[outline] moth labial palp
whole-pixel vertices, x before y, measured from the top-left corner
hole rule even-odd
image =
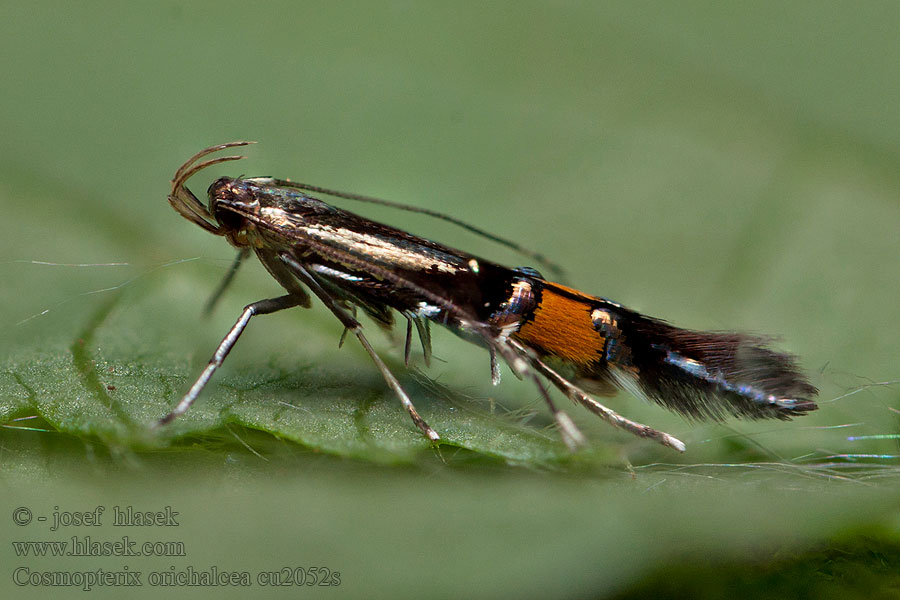
[[[309,193],[316,192],[422,212],[448,220],[539,260],[543,257],[512,242],[438,213],[381,200],[269,177],[217,179],[208,188],[208,205],[202,204],[186,186],[187,179],[211,165],[244,158],[240,156],[205,158],[215,152],[253,142],[231,142],[200,151],[177,170],[168,199],[176,212],[213,234],[224,236],[240,253],[211,303],[222,293],[240,263],[251,251],[288,294],[249,304],[217,348],[206,368],[174,409],[157,423],[162,426],[188,411],[254,316],[300,306],[309,308],[311,291],[361,344],[421,432],[435,444],[440,435],[427,424],[397,380],[369,343],[356,316],[359,310],[385,329],[393,325],[395,311],[407,319],[404,359],[409,360],[414,328],[420,340],[427,365],[431,354],[431,321],[489,349],[491,381],[499,383],[501,358],[518,378],[532,380],[552,413],[564,442],[573,450],[587,442],[568,415],[557,407],[542,380],[616,427],[682,452],[684,443],[670,435],[624,417],[600,403],[587,392],[606,395],[622,388],[692,419],[721,419],[727,416],[786,419],[814,410],[816,389],[804,378],[793,357],[770,348],[765,338],[729,332],[699,332],[680,328],[551,281],[529,266],[512,269],[329,205]]]

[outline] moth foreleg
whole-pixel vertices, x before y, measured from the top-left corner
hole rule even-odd
[[[206,367],[190,389],[172,411],[158,421],[155,426],[161,426],[169,423],[186,412],[194,402],[205,387],[215,372],[225,359],[253,316],[267,314],[301,305],[305,302],[306,298],[293,295],[286,295],[279,297],[258,301],[246,306],[238,319],[220,343]]]

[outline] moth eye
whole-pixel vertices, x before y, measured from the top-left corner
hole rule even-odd
[[[229,230],[238,230],[242,228],[244,224],[244,218],[238,214],[229,210],[223,208],[219,205],[214,214],[215,218],[220,225]]]

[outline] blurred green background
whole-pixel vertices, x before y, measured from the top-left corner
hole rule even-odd
[[[145,585],[127,592],[156,598],[148,572],[186,569],[261,572],[316,566],[340,572],[340,587],[303,587],[303,593],[340,597],[607,597],[617,595],[834,595],[897,587],[897,440],[898,412],[897,324],[900,319],[900,77],[900,9],[896,3],[753,2],[236,3],[33,3],[0,6],[0,329],[0,485],[3,491],[0,588],[28,596],[76,590],[13,585],[12,570],[142,570]],[[233,259],[230,247],[179,217],[165,202],[168,180],[185,158],[209,144],[256,139],[246,161],[212,169],[191,181],[199,196],[216,174],[275,175],[441,210],[539,250],[568,267],[569,284],[687,327],[777,333],[780,347],[798,354],[821,393],[821,411],[793,423],[692,424],[623,394],[608,402],[626,415],[678,435],[689,447],[684,456],[631,438],[573,408],[569,412],[591,439],[591,449],[571,457],[560,443],[535,391],[506,374],[500,387],[491,388],[486,355],[443,331],[435,331],[436,365],[404,370],[401,343],[373,330],[370,337],[447,444],[430,450],[360,349],[350,342],[338,352],[339,325],[319,306],[255,320],[194,411],[158,438],[145,427],[177,401],[245,303],[276,294],[278,288],[256,263],[244,268],[212,317],[201,319],[201,307]],[[97,506],[180,511],[180,527],[128,529],[133,540],[185,541],[183,557],[21,557],[9,541],[69,540],[74,535],[116,541],[122,528],[15,526],[9,515],[20,505],[51,518],[53,511],[89,511]],[[348,208],[510,265],[523,259],[443,223],[408,214],[346,204]],[[298,590],[255,587],[167,587],[173,597],[281,596]],[[96,593],[119,597],[121,588],[99,588]]]

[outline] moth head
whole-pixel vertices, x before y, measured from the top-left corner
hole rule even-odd
[[[226,177],[222,177],[213,182],[208,189],[209,211],[216,221],[226,232],[240,230],[246,226],[247,216],[252,216],[258,214],[260,206],[252,186],[249,186],[244,180]]]
[[[245,146],[255,142],[237,141],[206,148],[194,155],[178,168],[172,180],[172,186],[167,198],[170,204],[179,214],[207,231],[216,235],[223,235],[227,230],[225,226],[219,223],[214,223],[215,218],[212,210],[213,206],[212,194],[210,194],[210,208],[205,207],[187,187],[186,183],[194,174],[213,165],[230,161],[240,160],[243,156],[236,155],[200,160],[211,154],[229,148]]]

